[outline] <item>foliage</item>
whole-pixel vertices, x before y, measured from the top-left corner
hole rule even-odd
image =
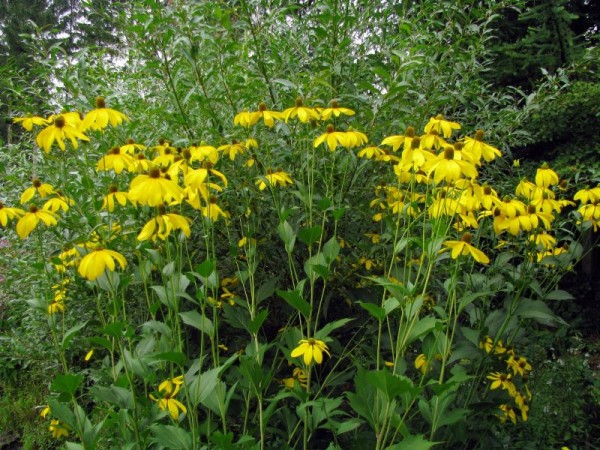
[[[2,253],[6,278],[2,332],[6,346],[3,378],[9,382],[19,368],[44,371],[50,391],[40,422],[68,448],[406,448],[507,446],[518,441],[516,430],[541,419],[530,386],[538,369],[527,351],[538,330],[565,325],[549,305],[572,300],[558,283],[581,257],[580,232],[598,226],[599,189],[591,186],[566,193],[555,171],[545,164],[527,173],[500,152],[526,136],[521,124],[537,104],[515,107],[517,92],[499,94],[481,80],[491,65],[489,46],[498,12],[513,2],[483,2],[469,9],[460,1],[393,6],[367,2],[322,1],[314,5],[242,1],[238,2],[131,2],[115,19],[129,45],[121,59],[87,48],[67,52],[43,38],[36,44],[35,58],[50,84],[25,83],[13,68],[5,82],[15,90],[10,111],[20,111],[0,162],[6,171],[0,217],[10,248]],[[47,95],[40,108],[29,89]],[[548,92],[561,81],[549,77]]]

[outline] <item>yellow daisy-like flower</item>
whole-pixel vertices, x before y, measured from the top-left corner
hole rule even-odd
[[[191,233],[190,226],[191,220],[178,214],[170,213],[166,213],[164,206],[160,206],[158,216],[148,221],[136,238],[140,241],[144,241],[152,238],[154,241],[157,237],[165,241],[173,230],[181,230],[186,237],[189,237]]]
[[[129,196],[127,192],[119,192],[117,186],[111,185],[108,190],[108,194],[103,198],[103,203],[101,209],[105,209],[109,212],[113,212],[115,207],[115,202],[121,205],[121,206],[125,206],[128,200],[129,200]]]
[[[71,198],[67,197],[60,191],[56,191],[57,196],[46,201],[42,207],[42,209],[52,211],[50,212],[57,213],[60,209],[64,212],[68,211],[71,206],[75,205],[75,201]]]
[[[158,391],[162,394],[162,398],[158,399],[151,395],[150,398],[158,403],[159,409],[168,411],[173,420],[178,420],[180,413],[187,414],[187,408],[179,401],[174,398],[178,393],[184,381],[183,376],[180,376],[175,378],[164,380],[159,386]]]
[[[272,171],[271,169],[268,169],[267,174],[263,177],[260,178],[255,182],[261,191],[266,189],[267,185],[274,187],[279,186],[284,187],[293,184],[293,181],[289,175],[289,174],[280,169],[276,171]]]
[[[48,119],[36,116],[27,116],[29,117],[17,118],[13,118],[13,123],[20,123],[26,131],[32,131],[34,125],[45,125],[49,124]]]
[[[420,371],[423,375],[427,372],[429,368],[429,364],[428,364],[426,355],[424,354],[419,354],[415,360],[414,365],[416,369]]]
[[[48,154],[54,142],[57,142],[60,149],[64,151],[66,148],[64,141],[65,139],[69,139],[73,147],[77,149],[79,145],[77,139],[84,141],[89,141],[89,138],[81,131],[68,123],[63,114],[55,117],[51,125],[42,130],[36,137],[36,144]]]
[[[449,183],[457,181],[464,176],[473,179],[477,178],[477,170],[473,164],[463,159],[460,151],[456,150],[452,147],[448,147],[434,159],[430,160],[427,164],[424,165],[424,170],[429,174],[433,173],[433,179],[436,184],[442,181]]]
[[[478,262],[484,264],[488,264],[490,261],[488,257],[480,250],[470,244],[472,240],[472,235],[469,233],[465,233],[459,241],[446,241],[442,244],[452,250],[451,255],[453,259],[457,259],[461,255],[466,256],[470,256]],[[441,250],[443,251],[447,249]]]
[[[425,127],[425,133],[430,133],[431,131],[435,131],[443,134],[444,138],[448,138],[451,137],[453,130],[459,130],[461,127],[459,123],[446,120],[443,115],[440,114],[435,117],[431,117],[428,123]]]
[[[402,145],[404,150],[407,150],[411,148],[413,138],[415,138],[415,129],[409,125],[406,130],[404,135],[395,135],[387,137],[381,142],[381,145],[388,145],[392,146],[392,149],[395,153]]]
[[[8,221],[13,219],[22,217],[25,213],[25,211],[19,208],[10,207],[6,207],[1,201],[0,203],[0,225],[6,228]]]
[[[319,114],[315,109],[306,107],[303,104],[303,99],[299,96],[295,101],[295,106],[288,108],[281,113],[281,116],[285,121],[287,123],[289,119],[297,117],[302,123],[306,123],[312,120],[319,120]]]
[[[201,145],[199,146],[191,146],[189,150],[191,154],[190,162],[199,161],[210,161],[213,165],[217,163],[219,159],[219,153],[216,147],[208,145]]]
[[[498,372],[494,372],[487,375],[487,379],[491,380],[492,382],[490,386],[490,390],[494,390],[498,388],[501,388],[510,392],[514,392],[515,388],[512,382],[512,375]]]
[[[59,438],[68,436],[69,432],[68,430],[59,420],[53,419],[50,423],[49,430],[54,438],[59,439]]]
[[[226,219],[230,217],[229,213],[221,209],[219,205],[217,205],[215,197],[211,197],[206,205],[201,207],[200,210],[203,216],[209,219],[215,223],[221,216]]]
[[[551,170],[546,162],[541,167],[537,169],[535,178],[535,182],[537,186],[547,188],[553,185],[559,184],[559,178],[557,174],[552,169]]]
[[[257,111],[252,112],[246,111],[242,111],[234,116],[234,125],[237,125],[245,127],[250,127],[256,124],[260,118],[260,113]]]
[[[111,271],[111,272],[115,270],[115,259],[123,270],[126,266],[127,262],[124,256],[118,252],[98,246],[82,258],[79,264],[78,273],[83,277],[91,281],[95,280],[107,270]]]
[[[502,153],[497,149],[483,142],[484,130],[477,130],[473,138],[469,137],[464,138],[464,144],[463,151],[472,153],[477,164],[480,165],[480,161],[482,157],[486,162],[490,162],[497,157],[501,157]]]
[[[142,205],[154,206],[158,206],[162,204],[181,203],[185,196],[185,191],[178,185],[169,179],[162,177],[160,169],[152,168],[147,175],[143,174],[133,179],[130,185],[129,195],[129,199]]]
[[[218,151],[222,152],[222,153],[230,158],[233,162],[238,154],[242,154],[246,152],[246,145],[243,143],[241,143],[234,139],[230,144],[225,144],[219,147],[218,146]]]
[[[292,358],[303,356],[303,360],[306,366],[311,364],[313,360],[318,364],[323,363],[323,352],[330,356],[330,354],[327,345],[323,341],[312,338],[307,340],[305,339],[300,340],[298,345],[291,353]]]
[[[129,154],[121,151],[121,147],[113,147],[107,154],[99,160],[97,164],[96,171],[103,171],[114,170],[115,173],[120,174],[124,170],[128,170],[135,162],[135,158]]]
[[[303,369],[297,367],[293,369],[292,378],[285,378],[281,380],[282,384],[287,388],[291,389],[295,387],[297,383],[302,387],[305,388],[307,387],[308,373]]]
[[[520,357],[510,356],[506,362],[508,367],[512,370],[514,375],[518,375],[525,376],[531,372],[532,368],[531,364],[527,360],[525,357]]]
[[[32,181],[32,186],[26,189],[21,195],[20,200],[21,204],[27,203],[33,198],[36,193],[41,197],[39,198],[44,198],[54,193],[54,188],[50,184],[44,183],[35,177]]]
[[[514,408],[509,405],[505,404],[499,406],[499,409],[503,412],[503,416],[499,416],[501,422],[504,423],[508,418],[514,424],[516,424],[516,414]]]
[[[107,108],[103,97],[97,97],[95,103],[96,108],[87,113],[80,126],[81,131],[85,131],[91,129],[95,131],[105,129],[110,124],[113,128],[125,121],[129,121],[129,118],[122,113],[113,109]]]
[[[58,301],[54,300],[48,305],[47,310],[48,315],[52,315],[58,313],[62,313],[65,311],[65,307],[63,301]]]
[[[355,111],[348,108],[340,107],[339,103],[335,100],[330,101],[330,107],[320,111],[320,116],[322,120],[326,121],[330,119],[332,115],[336,117],[340,117],[340,115],[344,115],[351,116],[355,115]]]
[[[127,139],[126,144],[120,147],[121,153],[125,153],[130,155],[134,155],[138,152],[144,151],[147,147],[142,144],[140,144],[136,143],[133,139]]]
[[[57,224],[57,218],[56,214],[50,211],[41,209],[34,205],[30,205],[29,211],[22,216],[17,223],[16,228],[17,233],[21,239],[24,239],[36,228],[40,221],[44,223],[47,226],[52,226]]]
[[[600,185],[590,189],[587,185],[586,187],[580,190],[574,195],[573,199],[577,201],[578,200],[582,203],[580,204],[597,203],[600,199]]]

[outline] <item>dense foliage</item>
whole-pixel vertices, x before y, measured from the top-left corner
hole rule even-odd
[[[571,2],[548,2],[532,7],[519,1],[399,3],[327,0],[314,2],[260,1],[208,2],[147,0],[132,2],[69,2],[73,14],[65,16],[58,1],[27,25],[9,14],[2,25],[10,28],[1,51],[12,56],[2,68],[2,109],[10,115],[0,158],[3,173],[0,206],[2,277],[0,304],[0,389],[4,392],[0,426],[3,440],[19,439],[26,448],[348,448],[587,448],[598,436],[599,392],[594,370],[598,344],[580,337],[567,323],[582,311],[561,284],[593,250],[600,216],[599,172],[580,158],[560,159],[560,144],[595,160],[598,86],[592,28],[580,39],[572,33]],[[19,26],[47,29],[20,42]],[[532,33],[531,21],[542,27],[559,26],[563,33]],[[21,428],[9,431],[12,416],[22,417]],[[61,23],[70,23],[77,32],[61,34]],[[541,163],[555,154],[557,163]]]

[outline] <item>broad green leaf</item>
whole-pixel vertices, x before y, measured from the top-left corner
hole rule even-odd
[[[63,393],[73,396],[84,379],[84,375],[74,374],[59,374],[55,376],[55,377],[51,385],[51,389],[56,392]]]
[[[197,329],[212,337],[214,333],[214,327],[212,321],[208,317],[201,315],[196,309],[191,311],[183,312],[179,314],[184,323]]]
[[[370,303],[359,301],[358,304],[370,314],[375,318],[380,321],[384,319],[386,315],[386,311],[382,308],[377,305]]]
[[[313,226],[315,227],[310,227],[300,228],[298,232],[297,236],[299,240],[307,245],[310,245],[318,241],[321,237],[323,231],[322,227],[318,226]]]
[[[61,347],[64,351],[66,349],[73,338],[74,338],[75,334],[87,325],[88,321],[86,321],[75,326],[66,331],[62,340]]]
[[[276,290],[277,294],[287,302],[291,306],[301,313],[304,317],[308,317],[310,313],[310,304],[304,300],[299,292],[294,290],[290,291]]]
[[[190,433],[182,428],[169,425],[161,425],[155,424],[150,429],[153,436],[153,441],[169,449],[176,450],[188,450],[193,448],[192,441],[192,437]]]

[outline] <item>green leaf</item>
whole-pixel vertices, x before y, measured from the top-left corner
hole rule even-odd
[[[386,315],[386,310],[374,304],[360,301],[357,303],[370,314],[379,321],[383,320],[384,319]]]
[[[411,380],[404,376],[396,375],[385,369],[377,371],[371,371],[367,372],[366,379],[368,382],[382,392],[389,401],[405,393],[410,393],[411,395],[416,392]]]
[[[248,325],[248,329],[250,333],[254,334],[257,333],[262,325],[268,314],[268,310],[266,309],[262,309],[256,316]]]
[[[328,338],[333,331],[344,326],[348,323],[355,319],[352,318],[343,318],[345,319],[340,319],[326,324],[325,326],[315,333],[315,339],[324,339]]]
[[[276,290],[278,296],[279,296],[283,299],[291,306],[301,313],[304,317],[308,317],[310,313],[310,304],[303,299],[298,291],[292,290],[290,291]]]
[[[179,313],[179,315],[182,319],[184,323],[197,329],[212,337],[214,333],[214,328],[213,324],[211,320],[205,316],[201,315],[198,311],[193,310],[191,311]]]
[[[79,331],[87,325],[88,321],[86,321],[75,326],[66,331],[62,340],[61,347],[64,351],[66,349],[73,338],[78,331]]]
[[[322,234],[323,230],[321,226],[316,226],[312,227],[308,227],[300,228],[298,232],[297,236],[299,240],[307,245],[311,245],[319,240]]]
[[[259,304],[266,299],[272,296],[275,291],[275,287],[279,281],[279,277],[273,277],[268,280],[263,284],[260,287],[257,291],[256,296],[256,300],[257,304]]]
[[[54,379],[51,385],[51,389],[56,392],[63,393],[73,396],[84,379],[84,375],[68,374],[58,374]]]
[[[105,402],[123,409],[132,409],[134,404],[132,392],[125,388],[116,386],[104,387],[99,385],[95,385],[90,388],[90,391],[96,400]]]
[[[325,257],[327,264],[331,264],[335,260],[339,254],[340,248],[337,238],[333,237],[326,242],[323,247],[323,253]]]
[[[517,307],[515,311],[515,316],[523,318],[530,318],[544,325],[555,327],[559,325],[566,325],[566,322],[554,314],[546,304],[542,301],[537,301],[529,299],[520,299]]]
[[[169,425],[154,425],[150,428],[153,435],[153,441],[169,449],[178,450],[185,450],[192,449],[192,437],[190,433],[181,428]]]
[[[571,294],[566,291],[562,290],[555,290],[550,292],[545,296],[545,300],[555,300],[560,301],[569,300],[573,300],[574,298]]]
[[[423,435],[419,435],[415,436],[408,436],[403,439],[400,443],[388,447],[388,450],[429,450],[434,446],[438,444],[438,442],[432,442],[427,440],[423,438]]]
[[[164,361],[175,363],[180,366],[184,365],[187,359],[186,353],[178,352],[173,351],[171,352],[162,352],[151,355],[145,358],[149,361],[165,362]]]
[[[290,224],[286,220],[278,225],[278,231],[279,235],[284,243],[285,247],[287,253],[292,253],[294,248],[296,238],[296,234],[295,234],[293,229]]]

